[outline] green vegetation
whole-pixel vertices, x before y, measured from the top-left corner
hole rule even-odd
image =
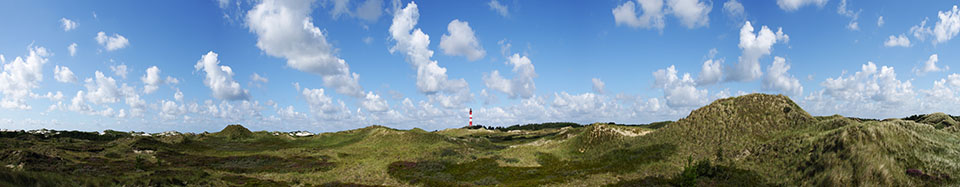
[[[149,134],[117,131],[93,132],[39,130],[0,133],[0,186],[297,186],[486,186],[527,186],[550,185],[573,186],[947,186],[960,185],[960,127],[958,117],[940,113],[917,115],[899,119],[874,120],[840,116],[811,116],[787,97],[779,95],[752,94],[715,101],[692,112],[684,119],[637,125],[598,123],[585,125],[572,123],[550,123],[492,127],[477,126],[428,132],[420,129],[400,130],[377,126],[301,137],[279,132],[251,131],[240,125],[230,125],[216,133],[169,133]]]

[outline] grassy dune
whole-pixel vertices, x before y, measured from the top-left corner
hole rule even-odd
[[[752,94],[717,100],[674,122],[661,122],[644,125],[550,123],[512,126],[504,128],[459,128],[429,132],[418,129],[400,130],[379,126],[302,137],[280,132],[251,131],[239,125],[229,125],[222,132],[195,134],[168,133],[148,135],[111,131],[98,133],[68,131],[34,132],[0,132],[0,182],[0,186],[149,186],[164,185],[211,186],[369,185],[374,186],[463,186],[486,185],[515,186],[788,186],[928,186],[957,185],[960,172],[960,118],[941,113],[877,120],[830,116],[811,116],[787,97],[779,95]]]

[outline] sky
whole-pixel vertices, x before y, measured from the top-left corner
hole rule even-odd
[[[468,111],[472,109],[474,124],[494,126],[561,121],[582,123],[607,122],[634,124],[679,119],[716,99],[752,93],[785,94],[813,115],[839,115],[869,118],[889,118],[936,112],[960,115],[960,44],[953,40],[960,32],[960,12],[957,0],[915,1],[801,0],[751,1],[723,0],[582,0],[560,1],[478,0],[461,1],[327,0],[101,1],[0,1],[0,129],[53,129],[95,131],[107,130],[158,132],[174,130],[184,132],[217,131],[228,124],[241,124],[253,130],[330,132],[379,125],[403,129],[419,128],[429,130],[463,127],[468,121]]]

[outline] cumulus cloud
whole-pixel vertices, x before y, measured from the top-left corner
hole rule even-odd
[[[858,20],[859,16],[862,11],[862,9],[861,9],[857,11],[853,11],[849,9],[847,9],[847,2],[846,0],[842,0],[837,9],[838,14],[842,15],[846,17],[851,18],[851,20],[846,27],[850,30],[855,30],[853,31],[859,30],[859,25]]]
[[[887,41],[884,42],[884,46],[887,47],[908,47],[912,46],[910,40],[903,34],[897,35],[899,36],[890,35]]]
[[[363,101],[362,100],[361,105],[365,110],[373,112],[381,112],[385,111],[389,109],[389,106],[386,100],[381,98],[379,94],[375,94],[372,92],[368,92],[365,97]]]
[[[65,66],[61,66],[57,65],[54,70],[54,77],[58,82],[69,83],[73,83],[78,81],[76,76],[75,75],[69,68]]]
[[[916,38],[921,41],[924,41],[930,34],[931,36],[933,32],[930,27],[927,27],[926,24],[929,18],[925,18],[921,23],[920,25],[915,25],[910,28],[909,33],[910,33]]]
[[[348,6],[349,0],[329,0],[324,2],[332,2],[333,6],[330,12],[331,15],[333,19],[337,19],[342,15],[350,15],[352,14],[349,9]],[[308,5],[312,4],[313,0],[310,0]]]
[[[277,109],[276,113],[283,119],[291,120],[303,119],[307,118],[307,115],[303,113],[299,112],[297,112],[293,106],[289,106]]]
[[[822,111],[831,112],[844,111],[857,112],[865,117],[875,117],[895,115],[905,115],[902,111],[916,111],[912,101],[916,101],[916,94],[910,81],[904,81],[898,80],[893,67],[883,66],[878,69],[877,65],[872,62],[862,65],[860,71],[846,77],[842,74],[835,78],[829,78],[820,84],[823,89],[809,94],[804,100],[813,111]]]
[[[119,65],[114,65],[110,66],[111,71],[114,72],[115,75],[119,76],[124,79],[126,79],[128,72],[129,74],[128,68],[125,64],[121,64]]]
[[[88,115],[96,115],[106,117],[114,117],[117,112],[111,107],[107,106],[102,106],[103,109],[99,111],[92,106],[87,103],[84,91],[80,90],[71,100],[69,105],[59,102],[56,104],[51,106],[51,109],[59,109],[64,110],[64,109]],[[122,113],[126,113],[125,111]]]
[[[742,4],[736,0],[730,0],[724,3],[723,4],[723,8],[724,14],[725,12],[728,17],[732,18],[737,21],[742,21],[744,20],[746,16],[744,8]]]
[[[504,17],[509,17],[509,10],[508,6],[501,4],[499,1],[495,0],[491,0],[487,5],[491,8],[490,9],[495,11],[500,15]]]
[[[165,100],[161,100],[160,103],[160,110],[158,114],[161,117],[165,119],[175,119],[179,116],[181,116],[187,113],[186,105],[178,104],[177,102],[173,101]]]
[[[773,62],[767,69],[767,74],[763,77],[762,82],[763,83],[762,88],[763,90],[778,91],[787,95],[799,96],[803,93],[803,88],[798,79],[793,76],[788,74],[787,72],[790,68],[790,65],[786,63],[786,61],[783,57],[775,56]]]
[[[114,78],[106,76],[101,71],[96,71],[94,77],[85,80],[85,84],[86,92],[78,91],[77,97],[83,98],[74,98],[70,107],[71,110],[90,115],[100,115],[108,117],[115,117],[142,116],[146,108],[146,103],[136,91],[137,89],[126,84],[119,85]],[[118,103],[122,99],[130,108],[130,113],[123,109],[118,113],[106,104]],[[91,108],[86,102],[101,105],[106,109],[98,112]]]
[[[938,11],[938,16],[939,20],[933,29],[934,43],[943,43],[951,39],[957,35],[960,31],[960,10],[958,10],[958,6],[954,5],[952,9],[947,12]]]
[[[696,83],[691,77],[689,73],[685,73],[682,77],[678,76],[675,66],[672,65],[666,69],[660,69],[652,73],[655,81],[654,86],[663,90],[667,105],[671,107],[690,107],[701,106],[708,102],[707,97],[708,91],[704,89],[698,89],[695,87]]]
[[[938,55],[936,54],[932,54],[922,65],[922,67],[914,68],[914,72],[919,75],[923,75],[930,72],[937,72],[949,70],[949,66],[940,67],[936,65],[939,60]]]
[[[174,97],[176,101],[182,102],[183,100],[184,94],[180,91],[179,87],[174,94]]]
[[[507,58],[507,65],[513,65],[512,71],[515,75],[513,79],[508,79],[501,76],[497,70],[495,70],[488,75],[484,75],[483,80],[488,88],[505,93],[511,98],[515,98],[519,97],[525,99],[533,96],[536,86],[533,79],[537,76],[535,69],[531,61],[528,57],[515,54]]]
[[[682,24],[688,28],[695,28],[709,25],[709,13],[712,9],[712,5],[698,0],[667,0],[665,3],[664,0],[637,0],[636,3],[629,1],[615,7],[612,11],[616,25],[624,25],[634,28],[654,28],[661,30],[665,27],[664,14],[670,14],[679,19]],[[638,5],[643,14],[637,16]]]
[[[441,36],[441,40],[439,46],[444,52],[444,54],[452,56],[464,56],[468,58],[468,60],[473,61],[477,60],[485,56],[486,52],[480,45],[475,33],[466,21],[462,21],[455,19],[449,23],[447,28],[449,35],[445,34]]]
[[[52,54],[46,48],[40,47],[30,47],[28,55],[24,58],[18,56],[11,63],[5,63],[5,59],[0,60],[4,62],[2,72],[0,72],[0,93],[4,94],[0,102],[0,107],[4,108],[28,110],[32,108],[31,106],[26,104],[26,98],[34,94],[31,90],[38,88],[43,79],[42,66],[47,63],[48,59]]]
[[[233,80],[234,73],[231,67],[224,65],[219,65],[218,54],[211,51],[202,56],[200,60],[195,65],[195,70],[205,72],[205,77],[203,83],[210,88],[214,97],[223,100],[250,100],[249,91],[240,87],[240,84]]]
[[[152,66],[144,71],[146,71],[146,73],[141,78],[141,80],[144,84],[143,93],[148,94],[155,92],[159,87],[159,85],[163,83],[163,79],[161,79],[159,73],[162,71],[156,66]]]
[[[762,74],[761,67],[759,61],[760,58],[771,53],[773,45],[779,42],[789,42],[789,36],[783,33],[781,28],[775,33],[766,26],[762,26],[759,32],[754,33],[754,28],[748,20],[742,27],[740,31],[740,42],[738,47],[742,49],[742,53],[737,64],[733,66],[727,75],[726,80],[731,81],[750,81],[759,78]]]
[[[127,47],[129,43],[128,39],[121,35],[115,33],[111,36],[109,36],[105,33],[101,31],[97,33],[97,35],[94,39],[102,46],[108,51],[113,51]]]
[[[790,12],[795,11],[805,6],[810,5],[815,5],[819,7],[821,7],[825,5],[828,0],[777,0],[777,3],[779,7],[783,10]]]
[[[698,0],[667,0],[667,6],[669,7],[670,11],[675,17],[679,18],[681,23],[688,28],[695,28],[709,25],[709,14],[712,9],[712,4],[707,4],[706,2],[702,2]]]
[[[637,4],[633,1],[628,1],[618,6],[611,11],[614,16],[615,22],[617,26],[624,25],[634,28],[654,28],[659,30],[663,29],[665,24],[663,6],[663,0],[636,0]],[[637,5],[642,10],[641,15],[637,17]]]
[[[61,26],[64,30],[65,31],[69,31],[77,28],[78,25],[77,22],[71,20],[66,18],[61,18],[60,20]]]
[[[402,9],[396,10],[389,30],[391,39],[397,43],[388,50],[392,53],[401,52],[406,56],[406,60],[414,66],[417,71],[417,80],[416,84],[420,92],[430,95],[431,99],[441,102],[443,104],[454,104],[449,106],[455,106],[472,99],[467,82],[463,79],[459,79],[451,80],[447,78],[446,68],[440,67],[437,61],[431,59],[434,52],[428,48],[430,43],[429,36],[423,33],[421,29],[415,27],[419,19],[419,11],[415,2],[410,2]]]
[[[709,85],[717,83],[722,80],[723,74],[721,68],[724,60],[720,59],[718,60],[710,59],[705,61],[702,65],[700,73],[696,82],[697,85],[701,86],[705,85]]]
[[[330,97],[326,95],[323,88],[313,89],[308,88],[304,88],[301,93],[307,103],[309,107],[311,112],[317,117],[323,119],[341,119],[346,117],[344,116],[348,116],[350,111],[342,101],[336,102]]]
[[[77,43],[73,43],[68,46],[68,51],[70,55],[70,56],[74,56],[76,55],[76,51],[78,46]]]
[[[956,104],[960,103],[960,74],[953,73],[947,76],[947,78],[942,78],[934,82],[934,86],[929,90],[924,90],[921,92],[925,93],[925,97],[924,101],[930,101],[925,108],[929,108],[934,111],[947,112],[957,112]]]
[[[262,87],[264,83],[265,84],[269,82],[269,79],[260,75],[257,73],[253,73],[250,77],[250,84],[257,87]]]
[[[943,11],[938,11],[938,17],[939,21],[931,28],[926,26],[927,19],[923,20],[920,25],[916,25],[910,28],[910,32],[919,40],[923,41],[928,37],[933,37],[932,40],[933,44],[944,43],[957,35],[960,31],[960,10],[957,5],[954,5],[952,9],[945,12]]]
[[[105,76],[102,72],[96,70],[94,78],[87,78],[85,81],[85,86],[88,92],[84,95],[86,98],[86,100],[95,104],[100,104],[115,103],[119,101],[121,95],[121,91],[118,86],[117,82],[114,78]]]
[[[356,11],[358,17],[364,20],[371,22],[376,22],[383,12],[383,0],[367,0],[358,7]]]
[[[594,92],[600,94],[604,94],[605,92],[605,83],[601,80],[598,78],[593,78],[591,79],[592,83],[592,88]]]
[[[873,62],[868,62],[868,64],[862,65],[861,71],[856,72],[853,76],[832,78],[829,78],[821,84],[824,87],[828,94],[836,97],[854,100],[863,100],[870,99],[875,101],[879,101],[893,103],[897,103],[911,97],[906,97],[913,94],[912,87],[909,81],[903,82],[896,79],[896,75],[893,67],[882,66],[879,72],[876,66]]]
[[[313,1],[288,1],[266,0],[259,3],[247,13],[247,27],[258,36],[257,47],[270,56],[285,58],[289,67],[302,71],[321,75],[325,86],[333,88],[338,93],[358,97],[363,96],[363,90],[357,79],[359,75],[350,72],[349,65],[342,59],[337,56],[337,49],[327,41],[327,34],[317,27],[309,16],[311,12],[311,5]],[[341,3],[337,0],[335,4]]]

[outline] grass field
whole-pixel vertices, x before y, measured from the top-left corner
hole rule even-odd
[[[418,129],[400,130],[377,126],[301,137],[279,132],[251,131],[239,125],[229,125],[222,132],[197,134],[183,133],[144,134],[110,131],[102,133],[65,131],[0,132],[0,186],[160,186],[175,185],[198,186],[306,186],[325,185],[334,186],[357,185],[382,186],[536,186],[816,186],[930,186],[957,185],[960,174],[960,130],[957,117],[941,113],[877,120],[830,116],[811,116],[787,97],[779,95],[750,94],[742,96],[717,100],[680,120],[642,125],[552,123],[520,125],[502,128],[459,128],[429,132]]]

